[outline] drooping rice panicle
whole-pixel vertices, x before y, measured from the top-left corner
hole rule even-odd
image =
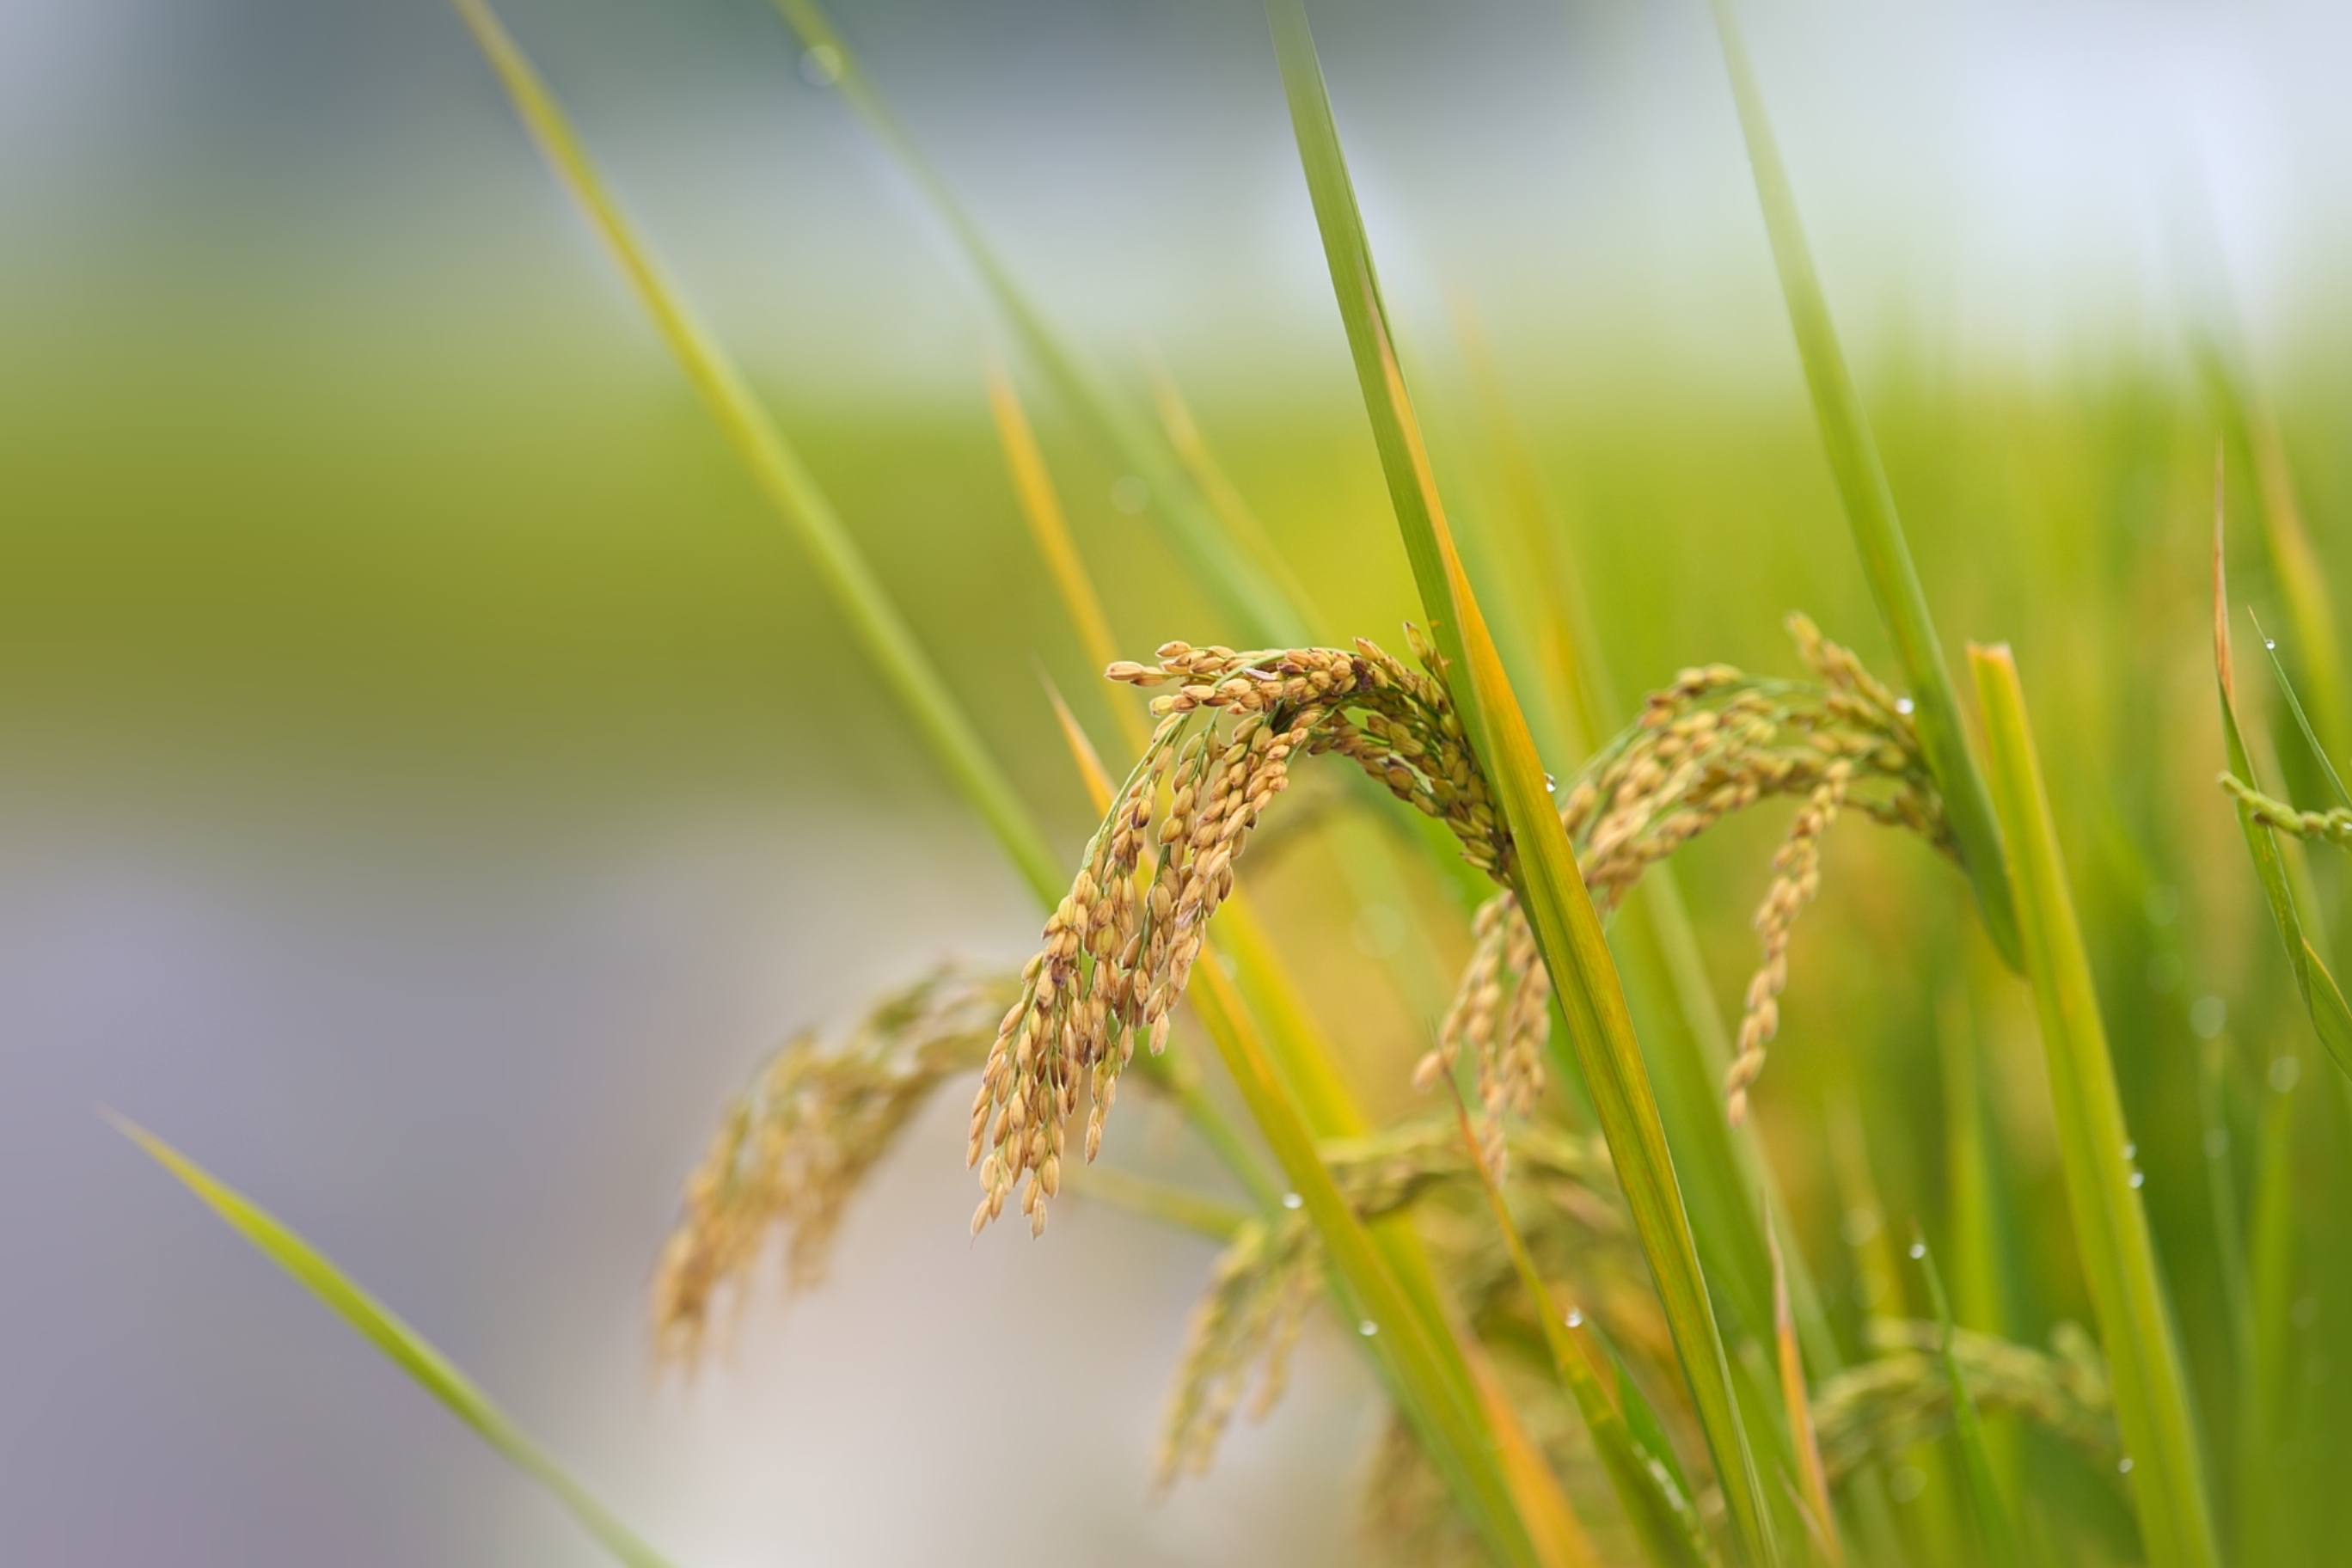
[[[1013,988],[1011,980],[940,972],[885,1000],[866,1016],[839,1047],[828,1048],[813,1033],[795,1039],[769,1058],[732,1102],[683,1193],[681,1210],[655,1269],[648,1304],[656,1347],[665,1361],[689,1365],[698,1357],[727,1299],[740,1306],[751,1276],[780,1232],[786,1236],[785,1282],[795,1294],[822,1280],[843,1211],[862,1183],[941,1079],[973,1069],[984,1057],[995,1017]]]
[[[1651,695],[1641,720],[1605,747],[1568,791],[1561,810],[1588,888],[1603,913],[1613,910],[1650,868],[1728,816],[1772,796],[1799,795],[1807,801],[1774,863],[1775,878],[1756,916],[1765,952],[1748,987],[1736,1058],[1726,1083],[1730,1120],[1738,1122],[1778,1021],[1777,998],[1787,979],[1786,948],[1792,921],[1817,889],[1819,838],[1841,810],[1852,805],[1885,825],[1906,827],[1948,855],[1956,848],[1906,706],[1845,650],[1797,615],[1789,626],[1819,686],[1753,677],[1722,665],[1684,670],[1673,685]],[[1437,1057],[1446,1063],[1465,1048],[1481,1063],[1482,1098],[1494,1109],[1486,1075],[1510,1081],[1500,1064],[1538,1061],[1550,1020],[1543,976],[1514,895],[1506,892],[1480,910],[1474,927],[1474,955],[1441,1031]]]
[[[1217,1261],[1208,1290],[1196,1306],[1162,1418],[1157,1472],[1162,1484],[1206,1470],[1224,1430],[1255,1379],[1250,1411],[1261,1416],[1285,1392],[1289,1352],[1327,1263],[1314,1226],[1299,1209],[1246,1222]],[[1512,1131],[1518,1190],[1531,1195],[1528,1224],[1551,1250],[1615,1261],[1630,1233],[1604,1145],[1599,1140],[1538,1126]],[[1326,1142],[1320,1148],[1335,1182],[1361,1218],[1370,1221],[1411,1208],[1437,1194],[1475,1190],[1478,1169],[1448,1121],[1418,1121],[1357,1140]],[[1482,1301],[1501,1289],[1512,1268],[1507,1257],[1468,1256],[1448,1244],[1445,1272],[1465,1301]],[[1612,1295],[1612,1311],[1636,1313],[1635,1297]]]
[[[1473,865],[1507,876],[1509,847],[1441,684],[1363,641],[1351,651],[1317,648],[1244,652],[1168,643],[1155,666],[1113,664],[1109,678],[1145,688],[1177,685],[1151,704],[1160,724],[1087,848],[1072,889],[1054,912],[985,1062],[967,1154],[981,1170],[984,1195],[972,1221],[975,1231],[997,1216],[1016,1184],[1034,1233],[1042,1234],[1082,1086],[1091,1100],[1085,1153],[1091,1160],[1138,1036],[1157,1054],[1204,943],[1208,921],[1234,889],[1234,864],[1268,803],[1286,787],[1294,753],[1339,752],[1454,832]]]
[[[1952,1389],[1943,1357],[1944,1329],[1927,1321],[1874,1319],[1868,1327],[1875,1357],[1831,1379],[1817,1391],[1812,1408],[1824,1465],[1832,1486],[1864,1465],[1940,1437],[1955,1420]],[[1949,1354],[1980,1415],[2010,1414],[2067,1442],[2104,1471],[2115,1473],[2121,1447],[2104,1364],[2086,1333],[2077,1324],[2061,1323],[2049,1353],[1964,1329],[1953,1331]]]

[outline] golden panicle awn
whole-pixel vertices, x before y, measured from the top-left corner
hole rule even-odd
[[[730,1106],[684,1191],[680,1214],[656,1264],[648,1302],[656,1342],[664,1360],[688,1365],[699,1356],[725,1297],[740,1305],[745,1286],[776,1231],[788,1231],[787,1289],[803,1290],[821,1279],[844,1206],[940,1080],[974,1068],[983,1058],[993,1019],[1012,989],[1010,978],[966,976],[942,971],[881,1002],[836,1049],[803,1035],[771,1057]]]
[[[1906,702],[1872,677],[1849,650],[1824,639],[1805,616],[1791,616],[1789,629],[1819,685],[1753,676],[1722,664],[1683,670],[1671,686],[1649,696],[1643,716],[1593,758],[1568,790],[1561,810],[1585,882],[1604,916],[1612,912],[1648,868],[1729,815],[1775,795],[1806,799],[1774,863],[1775,877],[1755,917],[1764,952],[1748,990],[1737,1058],[1727,1079],[1727,1115],[1738,1122],[1777,1026],[1790,926],[1818,889],[1820,838],[1842,810],[1852,805],[1883,824],[1908,828],[1948,855],[1955,847]],[[1474,929],[1474,953],[1423,1075],[1444,1070],[1465,1049],[1476,1063],[1492,1144],[1496,1111],[1531,1100],[1549,1025],[1549,986],[1515,896],[1507,890],[1480,910]]]
[[[1413,669],[1374,646],[1251,651],[1168,643],[1153,666],[1112,664],[1108,678],[1146,689],[1174,687],[1152,702],[1158,727],[1091,841],[1071,889],[1054,912],[990,1050],[971,1113],[967,1152],[984,1191],[971,1221],[974,1234],[1000,1215],[1016,1187],[1033,1234],[1042,1234],[1082,1091],[1089,1103],[1084,1153],[1091,1160],[1138,1037],[1157,1053],[1251,834],[1301,754],[1339,753],[1454,833],[1467,859],[1507,889],[1477,913],[1473,958],[1417,1078],[1426,1085],[1466,1053],[1475,1068],[1486,1150],[1499,1173],[1507,1153],[1505,1118],[1528,1113],[1542,1091],[1551,986],[1512,892],[1512,847],[1424,640],[1408,626],[1422,668]],[[1728,815],[1769,795],[1805,796],[1757,921],[1764,942],[1726,1093],[1737,1121],[1776,1026],[1790,925],[1818,888],[1820,837],[1849,805],[1950,851],[1951,837],[1906,705],[1799,616],[1790,627],[1820,685],[1752,677],[1723,664],[1684,671],[1577,779],[1561,806],[1587,883],[1603,912],[1612,910],[1646,868]]]
[[[1084,1152],[1091,1161],[1138,1036],[1158,1053],[1205,938],[1208,921],[1234,887],[1234,866],[1267,804],[1286,787],[1293,756],[1332,752],[1348,757],[1402,798],[1453,827],[1471,862],[1506,879],[1510,846],[1441,682],[1360,639],[1354,650],[1311,648],[1244,652],[1172,642],[1159,649],[1157,665],[1113,664],[1108,679],[1143,688],[1175,687],[1152,701],[1158,726],[1087,848],[1072,889],[1054,912],[988,1055],[971,1121],[967,1159],[980,1168],[983,1195],[971,1221],[974,1233],[998,1216],[1016,1184],[1033,1235],[1043,1233],[1082,1087],[1091,1101]],[[1415,637],[1425,665],[1434,658]]]

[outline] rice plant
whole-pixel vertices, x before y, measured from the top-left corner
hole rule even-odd
[[[1269,44],[1395,532],[1349,546],[1402,550],[1417,599],[1403,627],[1329,626],[1312,563],[1286,559],[1162,366],[1146,405],[1066,342],[898,120],[845,30],[812,0],[778,0],[811,68],[873,132],[979,276],[1019,358],[974,371],[1044,575],[1102,679],[1117,744],[1108,757],[1050,685],[1067,767],[1092,796],[1095,823],[1073,862],[941,668],[949,651],[897,605],[807,461],[603,182],[583,135],[486,0],[453,0],[488,66],[761,496],[798,543],[895,700],[1037,901],[1043,927],[1024,966],[919,977],[835,1040],[809,1032],[750,1069],[686,1184],[649,1292],[652,1354],[688,1371],[754,1305],[779,1255],[787,1292],[817,1289],[860,1189],[936,1094],[970,1095],[974,1237],[1005,1220],[1041,1241],[1066,1191],[1136,1211],[1218,1249],[1172,1367],[1153,1483],[1172,1489],[1213,1467],[1234,1416],[1277,1410],[1301,1337],[1332,1331],[1360,1352],[1390,1410],[1365,1485],[1378,1535],[1406,1560],[1515,1563],[2324,1563],[2345,1523],[2325,1475],[2348,1437],[2320,1386],[2351,1092],[2352,1026],[2326,926],[2351,883],[2317,858],[2352,847],[2331,605],[2277,425],[2235,368],[2208,368],[2211,404],[2142,413],[2135,436],[2193,475],[2215,436],[2254,453],[2268,583],[2310,655],[2308,710],[2268,637],[2269,701],[2250,698],[2231,658],[2225,517],[2213,519],[2210,647],[2222,722],[2199,779],[2198,822],[2232,814],[2288,965],[2254,970],[2242,1034],[2168,1016],[2116,978],[2151,962],[2111,906],[2151,880],[2129,830],[2097,817],[2081,742],[2032,713],[2054,663],[1970,644],[1971,709],[1934,618],[1949,595],[1915,556],[1896,479],[1854,384],[1729,0],[1713,13],[1815,425],[1798,460],[1823,467],[1876,616],[1828,636],[1794,603],[1777,673],[1685,647],[1674,677],[1621,710],[1595,604],[1609,584],[1548,502],[1507,391],[1482,372],[1479,413],[1503,457],[1507,505],[1463,508],[1424,436],[1423,389],[1384,294],[1304,5],[1268,0]],[[1256,912],[1256,870],[1284,834],[1322,837],[1349,879],[1410,886],[1438,936],[1388,962],[1453,962],[1442,1008],[1407,1025],[1415,1063],[1378,1093],[1294,956],[1320,934]],[[1106,605],[1024,394],[1137,481],[1213,623],[1149,650]],[[297,1238],[161,1143],[133,1136],[566,1505],[624,1562],[659,1562],[429,1347]],[[1216,1190],[1150,1182],[1118,1169],[1117,1100],[1130,1071],[1223,1167]],[[1829,980],[1877,995],[1930,1088],[1906,1100],[1886,1041],[1862,1049],[1808,990]],[[1853,955],[1853,919],[1809,942],[1804,912],[1851,894],[1942,951]],[[1685,885],[1748,917],[1739,985],[1722,987],[1685,912]],[[2202,661],[2208,630],[2191,615],[2130,634]],[[2201,533],[2174,531],[2179,573],[2204,568]],[[1895,831],[1847,851],[1853,817]]]

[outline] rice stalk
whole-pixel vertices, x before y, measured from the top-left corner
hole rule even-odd
[[[1298,0],[1270,0],[1268,8],[1286,98],[1338,301],[1406,550],[1467,732],[1495,781],[1501,816],[1514,841],[1513,878],[1569,1020],[1579,1059],[1652,1266],[1699,1418],[1727,1496],[1738,1559],[1761,1564],[1779,1560],[1752,1457],[1736,1411],[1727,1360],[1621,986],[1521,711],[1454,549],[1402,377],[1304,10]]]
[[[2019,934],[1998,827],[1984,780],[1963,731],[1956,692],[1883,466],[1812,262],[1790,185],[1730,0],[1710,1],[1782,290],[1830,463],[1868,581],[1916,709],[1917,726],[1988,931],[2012,968],[2020,965]]]
[[[2005,1213],[1998,1196],[1994,1171],[2002,1155],[1986,1101],[1979,1047],[1965,990],[1955,986],[1940,1006],[1937,1033],[1944,1068],[1947,1220],[1954,1262],[1953,1314],[1957,1325],[2001,1337],[2010,1333],[2010,1276],[2003,1234]],[[2011,1491],[2022,1485],[2014,1433],[1999,1426],[1987,1430],[1986,1440],[1998,1476]]]
[[[2087,954],[2074,910],[2014,662],[2005,647],[1971,648],[1999,811],[2013,859],[2021,940],[2042,1028],[2064,1173],[2084,1269],[2097,1312],[2132,1476],[2130,1489],[2150,1568],[2202,1568],[2218,1561],[2195,1420],[2153,1248]]]
[[[495,1402],[416,1331],[280,1221],[165,1142],[128,1121],[107,1113],[116,1127],[173,1175],[260,1253],[278,1265],[558,1503],[625,1568],[670,1568],[667,1562],[533,1442]]]
[[[1298,1208],[1287,1207],[1246,1226],[1219,1261],[1210,1289],[1199,1305],[1162,1422],[1162,1482],[1205,1470],[1242,1390],[1255,1379],[1265,1393],[1252,1406],[1261,1414],[1284,1386],[1283,1361],[1290,1344],[1285,1304],[1297,1277],[1319,1275],[1325,1259],[1314,1228]],[[1620,1328],[1647,1343],[1657,1339],[1654,1307],[1602,1280],[1639,1276],[1640,1264],[1627,1250],[1632,1235],[1603,1145],[1595,1139],[1532,1125],[1511,1130],[1515,1192],[1524,1196],[1526,1246],[1585,1269],[1592,1300],[1604,1300]],[[1410,1210],[1448,1212],[1447,1198],[1479,1189],[1480,1161],[1448,1121],[1424,1119],[1352,1140],[1324,1141],[1319,1148],[1333,1180],[1360,1217],[1372,1223]],[[1482,1317],[1502,1309],[1519,1261],[1507,1248],[1499,1258],[1450,1224],[1436,1230],[1445,1274]]]
[[[1810,1404],[1808,1385],[1790,1300],[1776,1223],[1768,1215],[1764,1228],[1773,1268],[1775,1358],[1785,1419],[1794,1452],[1803,1509],[1816,1549],[1827,1568],[1844,1568],[1845,1557]]]
[[[2024,1557],[2020,1539],[1995,1471],[1978,1409],[1954,1347],[1957,1334],[1950,1304],[1931,1251],[1916,1228],[1911,1256],[1921,1264],[1938,1332],[1937,1355],[1949,1387],[1954,1426],[1977,1531],[1978,1544],[1989,1563],[2021,1563]]]
[[[2307,1016],[2339,1071],[2352,1078],[2352,1007],[2307,932],[2302,906],[2312,904],[2307,896],[2299,897],[2275,831],[2283,829],[2297,837],[2332,837],[2340,832],[2329,813],[2305,814],[2263,793],[2238,719],[2233,661],[2228,626],[2221,482],[2217,464],[2212,563],[2214,659],[2226,760],[2221,785],[2238,798],[2240,825],[2276,930],[2285,950]]]

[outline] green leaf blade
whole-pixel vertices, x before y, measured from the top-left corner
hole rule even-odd
[[[1723,1489],[1738,1558],[1755,1564],[1778,1561],[1760,1482],[1732,1392],[1729,1367],[1618,975],[1559,817],[1528,726],[1454,549],[1410,402],[1307,23],[1300,0],[1269,0],[1268,11],[1286,97],[1336,295],[1397,520],[1456,703],[1514,838],[1518,891],[1569,1023],[1576,1057],[1593,1098]]]
[[[2108,1363],[2119,1423],[2133,1469],[2129,1488],[2151,1568],[2212,1568],[2218,1559],[2199,1441],[2169,1308],[2158,1274],[2145,1206],[2132,1177],[2131,1140],[2125,1122],[2087,952],[2075,916],[2015,665],[2006,647],[1970,649],[1983,713],[1994,795],[2011,855],[2021,942],[2041,1025],[2069,1203]]]
[[[1043,374],[1066,409],[1081,421],[1098,446],[1146,482],[1152,508],[1169,526],[1171,538],[1199,586],[1250,642],[1268,646],[1301,646],[1310,639],[1302,609],[1233,536],[1188,474],[1179,456],[1126,401],[1112,392],[1057,333],[989,244],[978,226],[876,89],[848,43],[816,0],[775,0],[779,12],[807,50],[824,50],[831,79],[910,180],[963,253],[1031,363]]]
[[[2011,968],[2020,964],[2019,935],[1999,829],[1984,778],[1966,739],[1954,685],[1882,463],[1839,341],[1730,0],[1711,1],[1782,289],[1831,468],[1873,594],[1912,696],[1918,736],[1937,784],[1987,930]]]
[[[625,1568],[671,1568],[669,1563],[543,1453],[490,1398],[425,1338],[283,1223],[168,1144],[129,1121],[109,1115],[116,1127],[202,1200],[257,1251],[282,1268],[509,1461],[539,1484]]]
[[[613,198],[557,100],[485,0],[451,0],[553,172],[578,203],[730,446],[768,502],[799,539],[863,647],[958,785],[1038,897],[1049,905],[1059,898],[1067,874],[1035,822],[856,544],[824,491],[758,399],[732,359],[699,321]]]

